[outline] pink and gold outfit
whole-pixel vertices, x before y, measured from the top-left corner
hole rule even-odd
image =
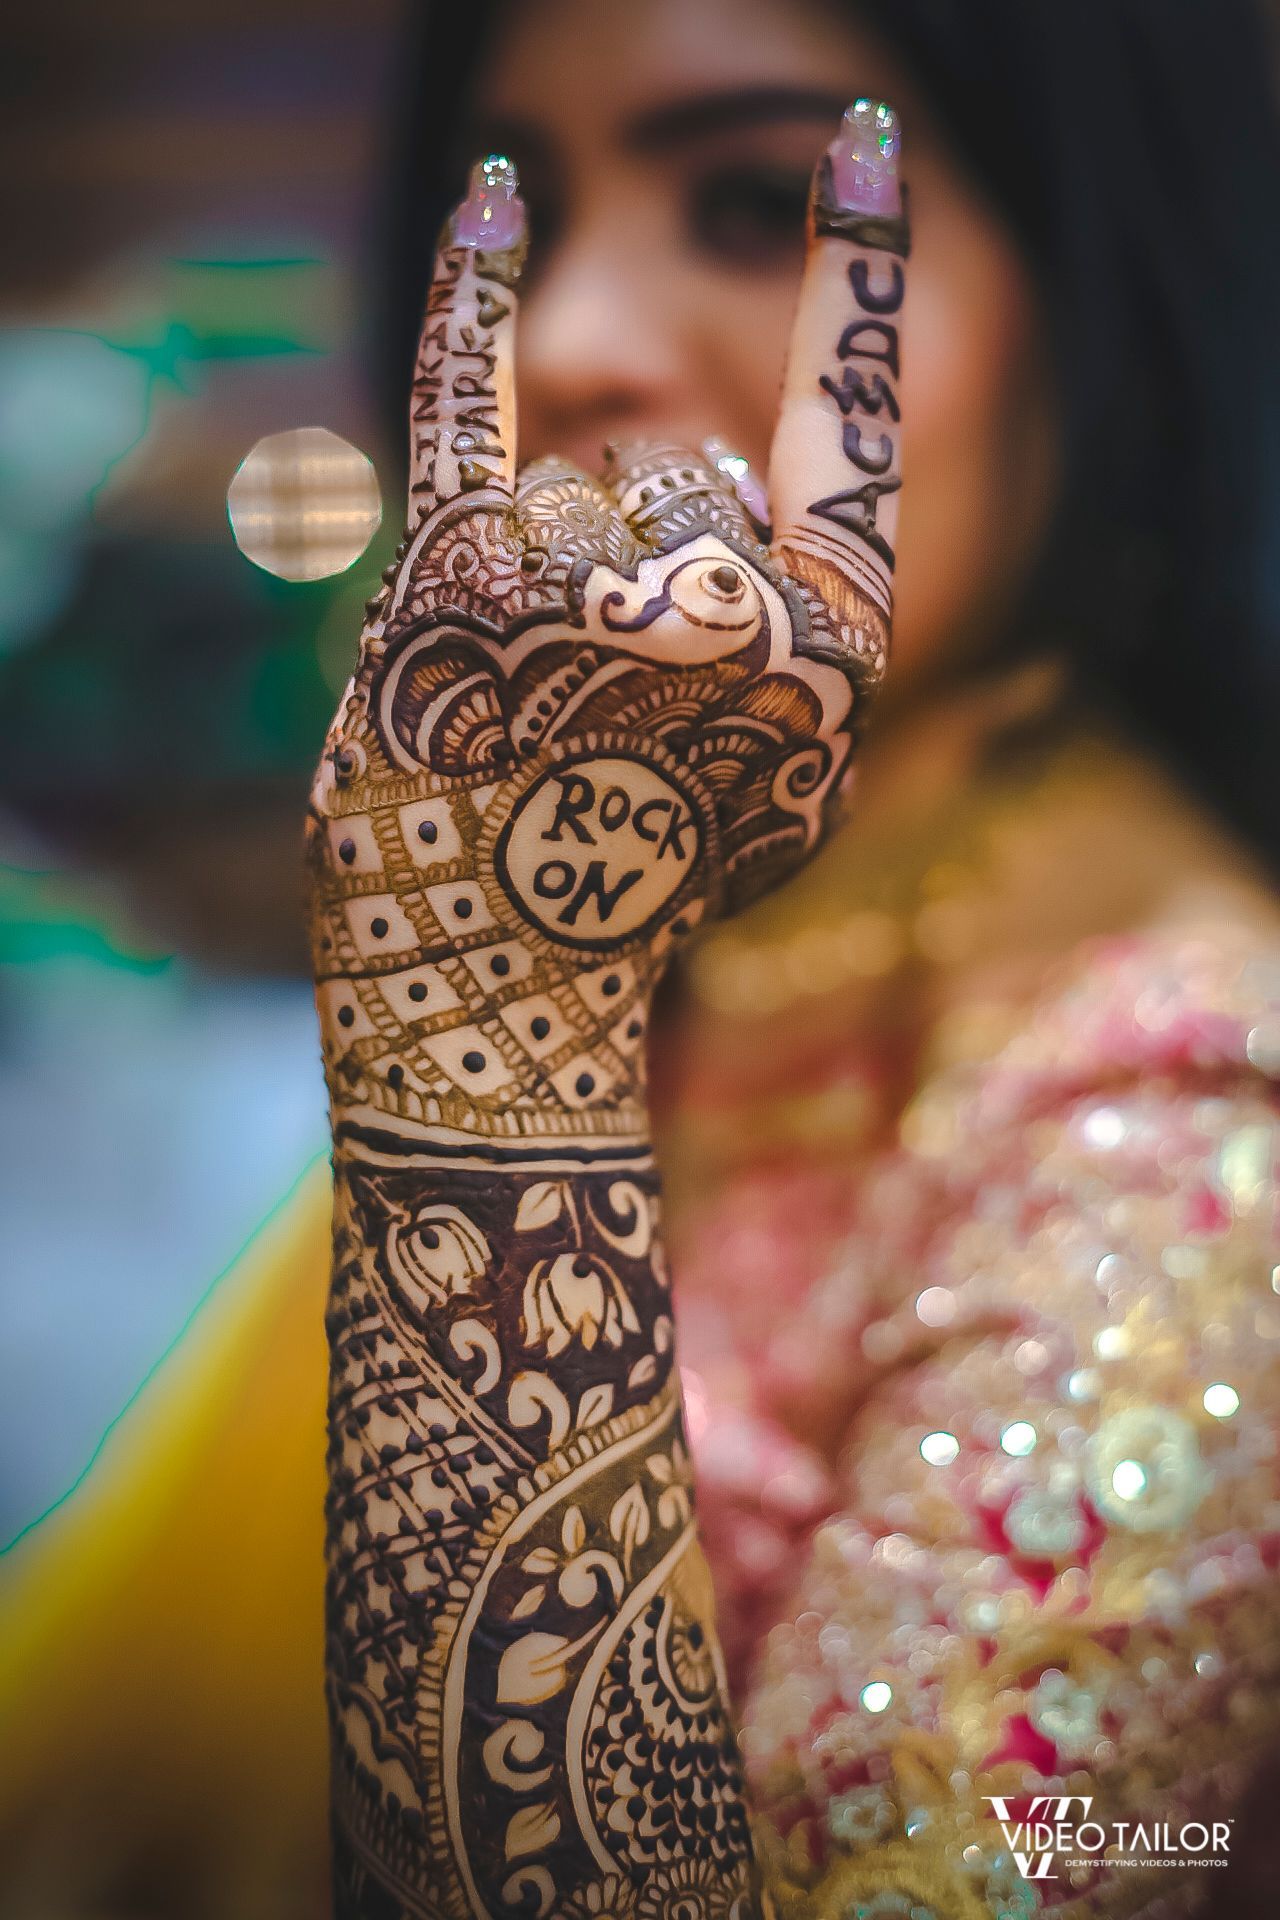
[[[1106,1848],[1041,1880],[1020,1875],[987,1797],[1004,1796],[1011,1820],[1025,1818],[1035,1795],[1093,1795],[1090,1819],[1120,1827],[1117,1856],[1149,1855],[1187,1822],[1231,1821],[1263,1755],[1280,1740],[1279,1255],[1275,1176],[1280,1065],[1280,954],[1218,929],[1090,942],[1068,959],[987,1057],[923,1072],[859,1175],[748,1167],[687,1225],[680,1269],[682,1354],[704,1534],[743,1718],[746,1751],[780,1910],[937,1920],[1048,1909],[1103,1914],[1189,1911],[1208,1885],[1226,1894],[1232,1875],[1109,1861]]]

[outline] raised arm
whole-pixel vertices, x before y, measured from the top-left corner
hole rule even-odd
[[[512,354],[524,228],[510,164],[483,162],[440,254],[414,380],[411,529],[369,618],[312,796],[313,945],[333,1119],[336,1196],[331,1338],[328,1667],[333,1730],[337,1913],[341,1916],[756,1913],[760,1895],[705,1566],[698,1548],[644,1100],[644,1049],[651,993],[668,959],[703,916],[759,894],[810,855],[843,802],[852,740],[887,651],[903,222],[883,216],[897,149],[893,122],[864,105],[820,173],[808,268],[772,473],[781,531],[771,552],[729,480],[704,456],[669,446],[618,451],[599,482],[553,459],[516,473]],[[852,182],[871,209],[840,207]]]

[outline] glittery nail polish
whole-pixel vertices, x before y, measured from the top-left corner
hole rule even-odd
[[[743,505],[758,524],[767,526],[769,522],[769,507],[764,488],[752,471],[746,458],[717,436],[703,441],[703,452],[712,465],[732,483]]]
[[[471,172],[467,195],[452,216],[452,236],[455,244],[486,251],[508,249],[518,244],[525,235],[525,211],[519,192],[518,174],[514,163],[504,155],[493,153],[476,162]]]
[[[736,490],[744,506],[758,523],[767,526],[770,518],[767,496],[760,481],[751,471],[744,459],[725,467],[733,480]]]
[[[901,214],[902,206],[897,164],[901,130],[896,113],[888,104],[861,97],[846,110],[839,135],[829,148],[831,190],[838,206],[845,210],[892,219]]]

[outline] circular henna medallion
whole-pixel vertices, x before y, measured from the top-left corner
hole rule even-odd
[[[700,861],[703,848],[701,819],[694,805],[671,779],[646,761],[619,757],[583,758],[558,764],[536,779],[518,802],[496,848],[498,870],[511,898],[530,922],[558,943],[584,949],[610,947],[639,935],[662,916]]]

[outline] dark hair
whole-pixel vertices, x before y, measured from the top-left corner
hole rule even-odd
[[[1064,644],[1084,692],[1159,753],[1253,849],[1280,865],[1276,769],[1280,708],[1280,251],[1274,237],[1280,198],[1280,128],[1273,99],[1274,47],[1255,0],[868,0],[850,9],[904,60],[957,156],[1007,224],[1040,286],[1058,387],[1064,477],[1054,524],[1014,623],[1015,634]],[[461,185],[457,111],[498,11],[493,4],[416,13],[406,53],[393,220],[383,259],[391,261],[389,372],[399,419],[438,221]]]

